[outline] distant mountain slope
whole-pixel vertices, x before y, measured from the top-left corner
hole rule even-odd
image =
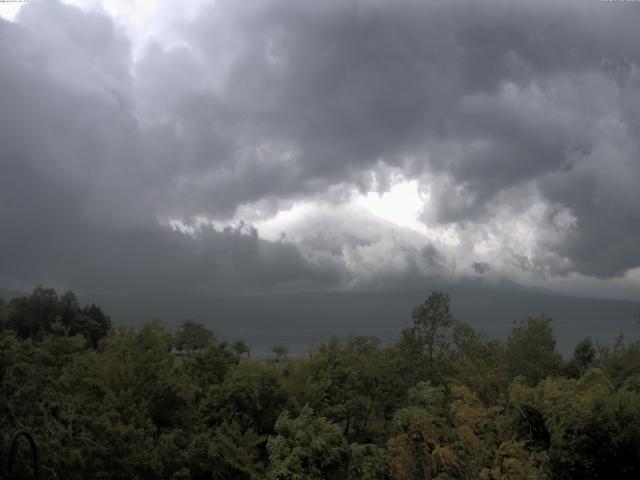
[[[256,337],[254,344],[269,338],[285,337],[295,342],[304,338],[306,343],[312,343],[329,337],[333,334],[375,334],[384,341],[391,341],[397,338],[401,330],[411,323],[411,309],[426,298],[432,289],[440,289],[450,293],[455,316],[492,336],[505,337],[509,332],[514,322],[544,313],[553,318],[560,348],[566,353],[582,338],[589,336],[603,343],[611,342],[620,332],[630,339],[640,338],[640,302],[569,297],[521,288],[483,286],[479,285],[450,285],[430,287],[417,291],[345,293],[331,292],[248,295],[199,295],[170,293],[150,293],[120,296],[96,295],[80,296],[83,302],[94,301],[110,313],[115,323],[139,324],[147,319],[158,318],[172,326],[187,318],[194,318],[207,323],[224,335],[235,338]]]

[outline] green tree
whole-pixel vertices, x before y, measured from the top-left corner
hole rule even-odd
[[[557,375],[561,370],[563,361],[561,355],[556,349],[556,343],[551,318],[544,316],[530,318],[514,327],[510,336],[507,341],[505,356],[505,361],[511,378],[521,375],[533,386],[549,375]]]
[[[413,309],[412,316],[413,326],[403,331],[403,341],[408,345],[411,350],[420,355],[426,356],[429,361],[433,362],[435,356],[446,351],[448,347],[447,336],[451,327],[455,324],[455,320],[451,312],[450,305],[450,298],[448,294],[440,292],[433,292],[424,302]]]
[[[60,306],[58,296],[54,289],[38,286],[29,297],[20,297],[12,299],[11,304],[13,308],[12,313],[9,319],[8,326],[14,330],[20,338],[30,338],[33,340],[41,339],[46,333],[50,332],[51,326],[55,321],[60,319]]]
[[[409,405],[396,412],[393,422],[393,434],[387,443],[391,456],[390,464],[393,478],[402,479],[443,478],[438,475],[451,475],[457,477],[460,472],[461,461],[451,447],[447,444],[453,442],[453,432],[448,424],[446,416],[446,401],[445,390],[443,386],[435,386],[428,382],[421,382],[408,392]]]
[[[598,350],[598,362],[617,388],[623,385],[630,378],[640,374],[640,341],[629,343],[626,342],[622,334],[616,340],[612,346],[600,346]]]
[[[39,341],[51,334],[56,335],[63,331],[70,336],[81,335],[86,339],[89,346],[97,348],[98,342],[106,336],[111,327],[111,319],[96,305],[81,307],[74,293],[67,292],[60,296],[52,288],[37,287],[30,296],[14,298],[10,303],[5,326],[11,328],[16,331],[19,337]],[[65,329],[53,328],[57,323],[63,325]]]
[[[349,447],[338,426],[331,423],[325,418],[316,416],[310,407],[305,406],[297,417],[292,418],[288,411],[283,412],[278,419],[275,427],[276,435],[269,438],[267,444],[267,448],[269,455],[269,466],[266,478],[270,480],[342,480],[347,478],[349,465]]]
[[[241,356],[246,355],[248,359],[251,355],[251,350],[249,346],[243,341],[242,340],[238,340],[238,341],[233,342],[232,347],[235,353]]]
[[[220,384],[233,366],[238,364],[239,360],[239,354],[225,342],[218,343],[209,343],[207,346],[196,351],[192,354],[183,358],[182,363],[182,368],[189,376],[194,384],[201,388],[203,392],[206,392],[209,386]]]
[[[9,327],[9,319],[11,315],[12,311],[11,306],[4,302],[0,302],[0,332]]]
[[[232,368],[221,384],[210,387],[207,397],[201,407],[205,422],[209,425],[219,425],[224,421],[237,423],[243,431],[252,430],[260,435],[265,435],[273,432],[275,422],[286,403],[286,395],[280,380],[278,369],[270,365],[265,365],[255,362],[243,362]]]
[[[372,444],[361,444],[353,443],[349,445],[350,451],[350,461],[347,479],[352,480],[385,480],[390,479],[389,454],[385,448]]]
[[[273,352],[276,356],[275,362],[279,362],[283,360],[286,360],[288,353],[288,347],[284,345],[275,345],[271,348]]]
[[[251,430],[245,431],[236,423],[224,423],[217,428],[209,445],[208,453],[213,459],[213,466],[210,478],[222,480],[231,479],[262,480],[265,475],[264,466],[261,460],[261,452],[264,441],[264,437],[257,435]]]
[[[515,381],[511,388],[511,403],[519,409],[529,406],[536,408],[542,415],[550,436],[548,454],[553,478],[562,479],[586,478],[597,479],[627,479],[638,478],[640,471],[637,454],[640,443],[640,423],[637,419],[640,414],[640,393],[631,381],[620,389],[616,388],[600,368],[593,368],[586,371],[579,379],[547,378],[534,387]]]
[[[589,368],[590,368],[596,359],[596,350],[590,337],[588,337],[583,340],[575,347],[572,358],[567,363],[565,369],[567,376],[574,378],[578,378]]]
[[[175,347],[180,350],[184,350],[190,352],[203,348],[211,342],[215,340],[215,332],[202,323],[191,319],[183,321],[179,327],[175,330]]]
[[[308,360],[298,362],[289,370],[287,382],[290,394],[299,409],[307,403],[320,415],[326,417],[332,422],[343,424],[345,436],[354,432],[359,440],[366,440],[369,423],[373,416],[383,412],[385,399],[384,388],[393,385],[392,373],[384,369],[382,355],[379,349],[379,340],[368,337],[352,337],[344,344],[336,338],[327,343],[321,344],[312,354]]]
[[[111,320],[109,316],[104,313],[100,307],[92,303],[93,304],[81,308],[79,316],[86,317],[84,321],[85,325],[73,325],[71,330],[72,334],[77,327],[77,332],[81,334],[88,339],[94,348],[97,348],[99,341],[106,337],[111,328]]]
[[[485,335],[474,330],[470,325],[463,323],[457,323],[453,330],[453,337],[455,378],[464,384],[472,388],[483,401],[490,403],[496,403],[508,386],[507,370],[504,361],[504,344],[498,339],[488,340]]]

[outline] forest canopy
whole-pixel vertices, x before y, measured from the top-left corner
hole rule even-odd
[[[552,320],[544,315],[516,322],[507,340],[492,339],[452,316],[449,295],[435,291],[413,309],[412,324],[394,344],[383,345],[374,337],[354,336],[322,343],[305,356],[290,356],[286,345],[274,345],[272,358],[252,358],[246,343],[222,341],[210,327],[191,318],[172,330],[153,320],[138,328],[115,326],[98,305],[80,305],[75,295],[40,287],[28,296],[0,302],[0,445],[3,470],[12,433],[29,431],[38,446],[40,479],[225,479],[312,480],[515,479],[640,478],[640,343],[626,343],[622,337],[609,347],[585,338],[567,360],[557,352]],[[15,471],[26,478],[33,474],[26,445],[19,446]]]

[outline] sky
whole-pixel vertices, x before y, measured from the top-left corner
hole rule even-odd
[[[21,3],[0,2],[0,289],[24,290],[40,284],[83,292],[114,293],[136,291],[226,292],[369,291],[411,289],[432,282],[477,282],[490,285],[506,281],[565,294],[638,300],[640,288],[640,2],[489,0],[485,1],[343,0],[308,1],[270,0],[216,1],[33,0]]]

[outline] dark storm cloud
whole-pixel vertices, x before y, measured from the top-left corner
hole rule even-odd
[[[381,161],[419,173],[424,168],[451,176],[457,190],[443,193],[439,217],[442,222],[487,222],[497,195],[532,182],[547,201],[576,215],[575,231],[564,243],[542,246],[568,258],[578,272],[602,276],[617,275],[640,264],[634,244],[640,241],[640,226],[637,215],[638,190],[624,188],[610,199],[609,207],[593,204],[594,188],[607,197],[620,187],[599,168],[604,164],[624,178],[640,178],[637,136],[640,107],[638,103],[640,46],[637,33],[640,8],[607,5],[596,1],[562,2],[402,2],[391,5],[380,2],[296,2],[276,2],[221,7],[228,15],[219,15],[218,4],[200,18],[190,32],[192,45],[201,55],[216,55],[221,29],[244,33],[228,43],[237,56],[227,74],[224,94],[238,116],[249,121],[237,126],[243,138],[280,142],[289,147],[294,169],[281,168],[281,174],[254,182],[251,192],[256,195],[293,194],[345,180],[367,187],[362,172]],[[556,228],[552,221],[540,228]]]
[[[370,170],[389,165],[403,169],[406,176],[439,175],[450,179],[438,192],[438,221],[473,225],[491,221],[496,202],[518,203],[519,188],[532,185],[551,209],[566,210],[576,219],[568,228],[551,215],[540,229],[565,229],[569,234],[539,246],[569,260],[570,267],[555,273],[579,272],[606,278],[640,265],[639,162],[640,100],[640,45],[637,29],[640,7],[591,1],[548,2],[464,1],[402,2],[353,1],[299,2],[273,1],[211,2],[193,22],[176,27],[184,42],[177,45],[151,44],[134,62],[130,42],[108,17],[51,2],[33,2],[22,9],[16,24],[0,21],[0,223],[0,272],[5,280],[60,282],[70,286],[110,289],[120,276],[135,284],[188,288],[341,283],[346,276],[339,262],[323,267],[286,242],[264,242],[251,229],[218,231],[204,228],[193,237],[160,225],[158,219],[231,216],[239,205],[259,201],[276,211],[280,202],[308,196],[326,196],[328,188],[350,184],[365,190],[372,188]],[[434,246],[424,249],[421,261],[438,268],[449,263]]]
[[[203,226],[193,236],[159,225],[157,215],[164,212],[160,199],[174,172],[162,172],[162,156],[151,158],[154,153],[168,155],[157,143],[172,148],[157,131],[143,131],[132,114],[128,44],[107,18],[48,2],[25,10],[19,25],[0,21],[2,68],[0,72],[0,154],[3,162],[0,178],[0,279],[3,283],[24,286],[40,282],[83,289],[112,291],[158,289],[196,290],[276,287],[280,285],[322,285],[332,280],[330,271],[314,271],[291,244],[262,241],[252,228],[227,228],[220,232]]]
[[[491,270],[491,266],[488,263],[484,262],[474,262],[472,265],[473,270],[479,275],[483,275]]]

